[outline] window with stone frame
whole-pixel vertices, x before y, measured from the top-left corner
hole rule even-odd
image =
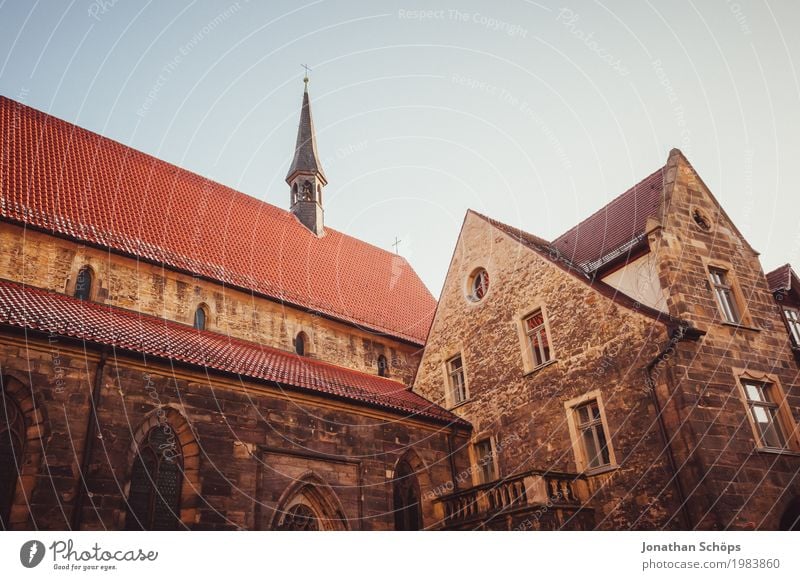
[[[545,322],[544,313],[539,309],[524,319],[524,328],[531,360],[532,367],[535,368],[549,362],[552,358],[550,343]]]
[[[737,299],[735,291],[729,275],[728,271],[715,267],[709,267],[709,272],[713,286],[714,293],[724,321],[734,324],[742,324],[741,309]]]
[[[800,313],[796,308],[788,308],[784,308],[784,313],[790,333],[793,345],[800,348]]]
[[[472,274],[470,278],[469,291],[469,298],[474,302],[479,302],[484,298],[489,288],[489,274],[485,269],[481,268]]]
[[[488,437],[477,441],[474,445],[474,452],[479,482],[480,484],[488,483],[495,480],[497,476],[497,472],[495,456],[492,438]]]
[[[382,377],[388,377],[388,361],[385,355],[379,355],[377,359],[377,365],[378,375]]]
[[[205,306],[201,304],[196,308],[193,323],[193,327],[198,330],[206,330],[207,322],[207,311]]]
[[[742,383],[749,410],[749,415],[758,437],[759,446],[766,449],[782,450],[788,448],[787,429],[788,425],[784,425],[780,411],[780,399],[773,383],[744,379]]]
[[[79,271],[76,280],[73,296],[78,299],[87,301],[91,299],[91,295],[93,280],[93,272],[89,266],[84,266]]]
[[[598,402],[594,399],[575,407],[574,411],[578,435],[586,469],[597,469],[611,464],[609,445]]]
[[[448,383],[450,395],[450,399],[451,407],[467,401],[467,396],[466,381],[463,362],[460,354],[449,359],[446,364],[448,377]]]

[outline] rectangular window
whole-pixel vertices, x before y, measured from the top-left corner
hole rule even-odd
[[[475,443],[474,448],[476,462],[480,479],[480,483],[488,483],[494,480],[496,476],[495,460],[491,438],[486,438]]]
[[[461,355],[457,355],[447,361],[447,367],[452,406],[455,406],[467,400],[466,385],[463,365]]]
[[[610,464],[610,457],[607,440],[597,400],[592,400],[575,408],[577,423],[577,428],[586,464],[587,470],[605,466]]]
[[[725,321],[730,323],[741,324],[741,317],[732,286],[728,278],[728,273],[724,270],[718,268],[710,267],[709,270],[714,288],[715,295]]]
[[[785,308],[784,313],[787,321],[791,336],[794,345],[800,347],[800,313],[798,310],[790,308]]]
[[[536,367],[540,366],[551,360],[551,353],[545,324],[544,315],[540,309],[524,320],[524,326],[531,355],[533,366]]]
[[[774,397],[773,386],[769,383],[763,383],[751,381],[743,381],[743,385],[750,412],[751,418],[755,425],[760,438],[760,443],[762,447],[773,449],[782,449],[786,447],[786,438],[780,423],[779,412],[779,406]]]

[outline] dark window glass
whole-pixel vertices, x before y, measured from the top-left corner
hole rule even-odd
[[[386,357],[383,355],[379,355],[377,361],[378,372],[379,376],[384,377],[388,376],[388,363]]]
[[[200,330],[206,330],[206,310],[201,306],[196,309],[194,319],[194,328]]]
[[[127,530],[174,530],[180,528],[180,500],[182,481],[182,457],[179,443],[175,434],[168,424],[153,427],[143,441],[132,467],[126,524]]]
[[[295,350],[298,355],[304,356],[306,351],[306,342],[304,334],[301,332],[296,336],[295,341]]]
[[[0,411],[0,530],[8,530],[10,513],[15,493],[18,476],[21,468],[25,429],[24,417],[18,406],[4,391],[0,397],[2,404]]]
[[[88,267],[83,267],[79,272],[76,281],[74,293],[74,297],[81,300],[89,300],[91,295],[91,290],[93,279],[92,270]]]

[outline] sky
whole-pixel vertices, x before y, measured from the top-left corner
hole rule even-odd
[[[551,240],[665,163],[670,149],[680,147],[762,259],[765,272],[788,261],[800,265],[800,227],[797,198],[800,181],[800,35],[800,3],[793,1],[595,1],[539,2],[333,1],[135,2],[131,0],[0,1],[0,93],[288,210],[289,192],[284,178],[292,157],[302,93],[303,63],[311,67],[309,87],[320,155],[329,183],[325,191],[325,224],[393,252],[395,242],[435,296],[439,294],[465,212],[470,208]]]

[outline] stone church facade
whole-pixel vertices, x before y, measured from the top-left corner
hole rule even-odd
[[[295,150],[286,179],[290,210],[282,210],[1,96],[0,249],[0,374],[4,417],[0,424],[0,526],[4,529],[388,530],[393,529],[792,529],[800,516],[798,352],[800,321],[797,278],[788,265],[765,276],[753,251],[680,152],[673,150],[665,166],[552,243],[471,211],[467,214],[439,304],[404,259],[324,226],[325,175],[319,159],[306,79]]]

